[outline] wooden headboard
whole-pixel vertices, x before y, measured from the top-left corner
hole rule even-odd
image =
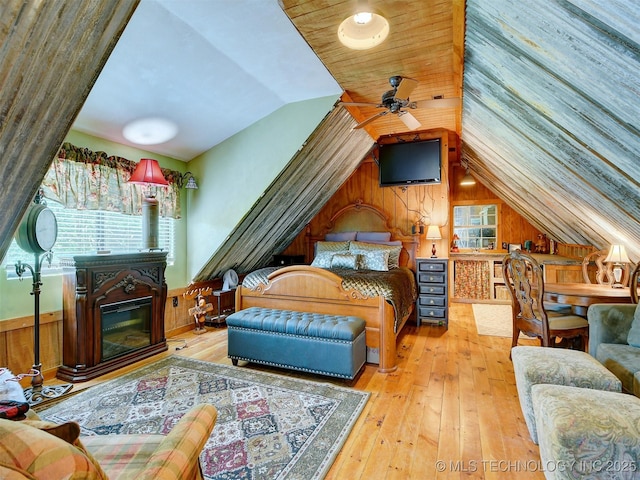
[[[313,235],[307,230],[307,249],[305,257],[309,264],[313,259],[315,242],[324,241],[327,233],[354,232],[390,232],[392,241],[402,241],[403,247],[400,257],[400,264],[415,270],[415,261],[419,244],[419,237],[415,235],[406,235],[398,229],[391,226],[386,215],[375,206],[358,201],[344,207],[334,214],[327,225],[316,235]]]

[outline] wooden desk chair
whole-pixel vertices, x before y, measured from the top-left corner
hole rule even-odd
[[[638,286],[638,280],[640,276],[640,261],[635,267],[630,277],[630,281],[629,282],[631,299],[632,303],[637,304],[639,303]]]
[[[587,348],[588,343],[589,325],[585,318],[571,314],[566,315],[549,313],[545,310],[543,301],[544,293],[543,273],[541,267],[532,256],[520,250],[515,250],[503,258],[503,274],[506,285],[511,295],[512,303],[513,332],[512,347],[516,346],[521,331],[526,335],[539,338],[543,347],[550,347],[563,345],[568,342],[557,344],[556,339],[566,340],[583,350]],[[575,340],[581,340],[580,345],[575,345]]]
[[[587,255],[583,258],[582,267],[583,278],[585,283],[593,283],[590,275],[591,265],[595,261],[596,269],[595,277],[596,283],[601,284],[611,285],[616,282],[613,273],[613,265],[609,262],[604,261],[608,255],[609,251],[607,250],[598,250]],[[636,266],[632,264],[623,265],[623,273],[620,283],[625,286],[629,284],[630,273]]]

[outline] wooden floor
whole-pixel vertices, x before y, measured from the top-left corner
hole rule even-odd
[[[375,365],[367,365],[352,387],[372,393],[370,399],[328,474],[327,479],[404,479],[462,478],[543,479],[538,448],[530,439],[519,404],[509,352],[511,339],[502,337],[479,336],[476,331],[471,304],[451,304],[449,328],[407,325],[398,341],[398,370],[390,374],[378,373]],[[175,354],[212,362],[230,364],[226,356],[226,331],[223,327],[198,336],[192,332],[170,339],[169,351],[89,382],[74,386],[74,391],[122,374],[167,355]],[[327,382],[324,377],[296,374],[301,377]],[[253,365],[245,368],[266,368]],[[187,347],[176,351],[186,342]]]

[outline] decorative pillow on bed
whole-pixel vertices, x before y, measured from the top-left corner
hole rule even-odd
[[[354,240],[362,242],[369,242],[373,241],[375,242],[382,241],[386,242],[391,240],[391,232],[357,232],[356,238],[350,240]]]
[[[340,232],[336,233],[327,233],[325,236],[325,241],[329,241],[331,242],[338,241],[349,241],[356,240],[356,232]]]
[[[316,244],[316,255],[322,252],[345,253],[349,253],[349,241],[317,241]]]
[[[357,270],[359,266],[359,260],[361,256],[359,254],[343,253],[337,253],[332,256],[330,268],[340,268]]]
[[[311,266],[322,268],[331,268],[332,259],[335,254],[334,252],[327,251],[323,252],[318,252],[311,264]],[[344,252],[347,253],[349,252]]]
[[[379,271],[389,271],[389,252],[380,250],[370,250],[362,254],[358,254],[361,258],[360,264],[360,268],[365,269]]]
[[[349,243],[349,251],[352,253],[365,254],[370,251],[383,251],[388,252],[389,256],[388,263],[388,269],[397,268],[399,267],[400,254],[402,247],[402,241],[394,241],[375,243],[369,243],[353,241]]]

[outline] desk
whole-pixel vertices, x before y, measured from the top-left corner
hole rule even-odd
[[[609,285],[578,283],[545,283],[544,288],[544,301],[552,302],[571,305],[574,313],[581,316],[586,317],[588,307],[592,304],[601,303],[631,303],[630,289],[628,287],[618,288],[613,288]]]

